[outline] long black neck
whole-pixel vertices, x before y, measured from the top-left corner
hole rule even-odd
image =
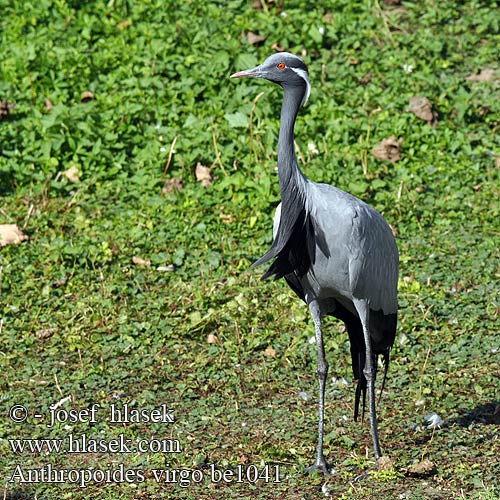
[[[305,192],[306,178],[299,169],[294,149],[294,125],[306,87],[292,86],[284,86],[284,95],[282,107],[278,149],[278,173],[281,195],[281,216],[277,215],[279,219],[279,225],[275,233],[272,246],[265,255],[255,262],[254,266],[264,263],[274,258],[277,258],[262,278],[266,278],[273,275],[277,278],[285,276],[297,271],[299,276],[303,275],[308,268],[311,261],[308,245],[303,242],[314,241],[310,234],[311,229],[305,205]]]
[[[295,122],[301,102],[305,92],[305,87],[292,86],[294,87],[284,87],[284,95],[281,112],[281,118],[278,147],[278,173],[280,188],[283,197],[291,189],[299,184],[304,177],[298,166],[294,148],[294,128]]]

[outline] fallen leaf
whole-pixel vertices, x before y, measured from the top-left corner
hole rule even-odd
[[[56,288],[58,288],[66,285],[67,281],[67,279],[65,278],[61,278],[54,281],[53,285]]]
[[[360,84],[362,85],[366,85],[372,81],[372,79],[376,76],[372,73],[368,73],[362,77],[359,81]]]
[[[132,261],[135,265],[142,266],[151,266],[151,261],[146,259],[141,258],[141,257],[134,256],[132,257]]]
[[[274,43],[271,47],[272,49],[276,51],[281,52],[285,51],[285,48],[281,46],[277,43]]]
[[[246,35],[249,43],[251,45],[256,45],[266,40],[267,36],[263,35],[260,35],[252,32],[248,32]]]
[[[70,168],[63,172],[63,174],[70,182],[75,183],[79,181],[79,173],[78,168],[76,164],[72,164]]]
[[[117,24],[117,28],[122,30],[127,28],[132,25],[132,21],[127,19],[122,21]]]
[[[227,214],[221,211],[219,215],[220,220],[224,223],[227,224],[235,222],[236,219],[234,215],[232,214]]]
[[[274,349],[270,346],[269,346],[265,349],[264,354],[265,356],[270,357],[275,357],[276,355],[276,350]]]
[[[334,22],[334,18],[332,13],[328,11],[328,13],[327,11],[323,17],[325,21],[329,23],[333,23]]]
[[[0,247],[6,246],[10,244],[18,244],[29,238],[21,231],[16,224],[0,224]]]
[[[207,167],[198,162],[196,166],[195,171],[196,181],[201,182],[202,186],[207,187],[211,185],[212,183],[212,177],[210,172],[210,168]]]
[[[479,73],[473,74],[467,77],[466,80],[471,81],[496,81],[497,79],[495,76],[495,70],[494,70],[490,68],[484,68],[486,69],[482,69]]]
[[[423,120],[432,125],[435,125],[437,122],[437,117],[436,113],[432,110],[432,104],[428,98],[421,96],[411,96],[409,106],[409,111],[419,118]]]
[[[373,148],[372,152],[374,157],[378,159],[388,161],[393,163],[399,161],[401,157],[400,150],[403,140],[402,136],[396,140],[395,136],[391,136],[391,137],[383,139],[380,143]]]
[[[41,329],[35,332],[35,336],[40,340],[45,339],[50,337],[58,331],[58,328],[48,328],[46,329]]]
[[[207,343],[210,344],[214,344],[218,343],[218,337],[214,334],[208,334],[207,337]]]
[[[80,99],[82,103],[88,102],[94,99],[94,95],[91,91],[87,90],[83,92]]]
[[[385,471],[391,470],[394,469],[394,463],[390,457],[388,456],[381,456],[378,460],[378,470]]]
[[[414,464],[407,469],[407,474],[415,476],[422,476],[429,475],[433,472],[435,468],[435,464],[431,461],[427,459],[425,459],[420,462]]]
[[[171,179],[167,179],[162,189],[162,193],[165,194],[171,194],[175,192],[176,191],[181,191],[183,187],[183,183],[181,179],[179,178],[169,178]]]
[[[263,8],[263,4],[266,4],[268,9],[272,7],[272,6],[276,4],[276,0],[253,0],[252,4],[251,5],[252,8],[258,10],[262,10]],[[281,12],[281,8],[279,4],[276,9],[276,13],[277,13]]]
[[[51,111],[53,107],[53,103],[48,99],[46,99],[45,102],[45,108],[46,112],[50,112]]]
[[[12,103],[5,101],[0,101],[0,120],[1,120],[7,117],[10,113],[16,106],[14,103]]]
[[[487,116],[490,112],[491,114],[491,108],[490,108],[487,106],[480,105],[478,111],[479,116],[483,116],[481,117]]]

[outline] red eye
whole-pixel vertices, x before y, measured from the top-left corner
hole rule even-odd
[[[286,67],[285,63],[282,62],[278,64],[277,67],[280,71],[284,70]]]

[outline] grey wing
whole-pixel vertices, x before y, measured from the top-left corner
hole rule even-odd
[[[397,313],[397,293],[399,258],[398,250],[391,229],[385,220],[378,212],[367,205],[361,204],[355,208],[356,215],[353,219],[353,237],[350,244],[351,248],[349,263],[349,272],[352,292],[354,297],[368,300],[370,308],[375,311],[382,310],[384,314]]]

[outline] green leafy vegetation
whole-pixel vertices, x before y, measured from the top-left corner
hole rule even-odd
[[[491,0],[399,2],[334,0],[318,6],[305,2],[201,2],[40,0],[36,2],[0,2],[0,224],[16,224],[30,239],[0,248],[0,403],[0,497],[5,499],[318,498],[326,494],[343,499],[499,498],[500,432],[499,258],[500,138],[499,3]],[[310,73],[313,94],[297,120],[297,153],[304,172],[314,180],[332,183],[368,201],[384,215],[396,231],[401,257],[399,328],[386,387],[379,406],[381,443],[390,465],[355,483],[353,479],[374,465],[367,422],[352,422],[354,394],[347,337],[340,323],[328,321],[327,350],[331,374],[327,395],[325,453],[335,470],[331,478],[303,474],[314,458],[317,424],[314,330],[306,308],[282,282],[260,282],[261,271],[248,268],[271,244],[272,212],[279,199],[275,167],[281,88],[255,81],[229,81],[230,73],[261,63],[277,46],[305,57]],[[42,449],[14,454],[9,439],[66,438],[70,435],[101,439],[171,439],[180,442],[181,453],[156,451],[64,453]],[[37,470],[49,464],[55,469],[94,470],[142,469],[145,481],[89,484],[8,481],[17,466]],[[208,478],[211,463],[223,470],[254,466],[264,475],[257,481],[205,481],[183,487],[153,478],[152,469],[202,470]],[[112,403],[150,410],[166,404],[175,416],[175,423],[139,422],[119,425],[104,418]],[[102,405],[97,421],[66,422],[47,428],[50,405],[66,410]],[[372,148],[390,136],[403,139],[399,161],[392,163],[374,158]],[[431,125],[408,111],[411,96],[428,97],[437,121]],[[15,424],[8,414],[13,404],[27,407],[28,419]],[[435,411],[445,424],[428,429],[424,417]],[[197,164],[211,169],[203,184],[197,178]],[[281,482],[272,482],[274,466],[279,465]],[[257,43],[248,32],[266,37]]]

